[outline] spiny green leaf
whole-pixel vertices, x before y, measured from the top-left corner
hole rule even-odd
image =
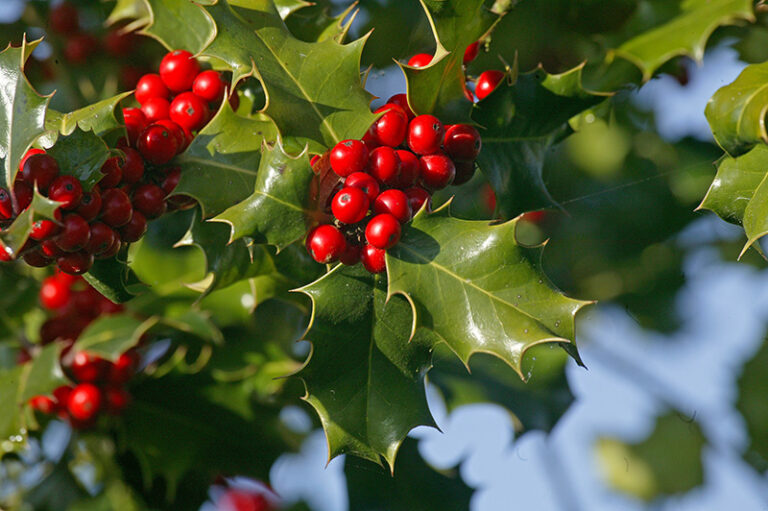
[[[332,16],[328,5],[320,4],[303,9],[300,13],[292,15],[286,19],[286,23],[292,34],[303,41],[312,42],[318,42],[331,39],[339,43],[343,43],[358,12],[357,3],[353,2],[346,9],[336,16]]]
[[[115,360],[123,353],[136,345],[144,334],[158,322],[158,318],[153,317],[146,320],[142,320],[126,315],[115,315],[98,318],[84,330],[77,340],[76,345],[76,350],[86,350],[107,359]]]
[[[246,199],[217,216],[214,221],[225,222],[231,226],[231,240],[237,240],[245,236],[253,237],[257,243],[268,243],[276,246],[279,250],[304,236],[306,232],[309,213],[306,209],[308,202],[309,186],[314,176],[306,151],[296,158],[287,155],[279,143],[274,146],[264,148],[253,193]]]
[[[409,103],[414,112],[418,114],[434,114],[446,123],[469,123],[472,103],[465,95],[465,85],[466,79],[463,67],[463,58],[466,47],[488,33],[500,18],[486,9],[484,0],[421,0],[435,38],[436,50],[430,65],[424,68],[414,68],[407,66],[401,66],[406,78]]]
[[[274,2],[276,7],[279,14],[282,19],[286,19],[290,15],[303,8],[305,8],[313,5],[313,3],[305,0],[275,0]]]
[[[638,497],[646,501],[687,492],[703,483],[703,475],[702,452],[707,442],[698,424],[675,413],[669,413],[658,418],[653,432],[643,441],[633,444],[628,444],[614,438],[600,438],[597,443],[597,454],[604,477],[613,488]]]
[[[604,100],[605,95],[590,92],[584,89],[581,82],[583,66],[579,66],[561,74],[551,75],[540,68],[530,73],[517,75],[513,84],[502,83],[492,94],[477,104],[472,119],[479,124],[483,147],[478,158],[478,165],[489,180],[496,194],[498,211],[503,218],[510,218],[527,211],[551,207],[556,205],[546,188],[542,175],[544,160],[547,153],[554,144],[572,131],[567,123],[570,118]]]
[[[517,244],[515,237],[516,220],[492,226],[486,222],[461,220],[451,217],[448,204],[430,215],[423,208],[403,230],[400,242],[388,251],[386,257],[389,280],[389,296],[401,294],[407,297],[414,309],[414,331],[419,327],[430,329],[440,336],[466,365],[474,352],[492,353],[506,362],[523,378],[522,361],[526,350],[535,345],[546,342],[573,342],[575,313],[589,302],[567,298],[546,279],[541,266],[542,247],[524,247]]]
[[[0,158],[3,164],[3,171],[0,180],[0,187],[10,191],[14,182],[22,157],[30,146],[45,133],[44,119],[50,96],[39,96],[24,75],[23,66],[40,40],[28,43],[25,37],[20,47],[8,47],[0,53],[0,74],[2,78],[0,85]]]
[[[718,144],[732,156],[736,157],[748,151],[756,144],[768,142],[768,134],[765,127],[765,117],[768,110],[768,63],[749,65],[739,75],[735,81],[719,89],[708,102],[705,113],[714,137]]]
[[[249,119],[236,115],[226,100],[215,117],[195,138],[187,150],[175,160],[184,168],[180,181],[174,193],[189,195],[197,199],[201,206],[205,218],[214,216],[245,199],[253,191],[260,160],[263,141],[276,141],[277,135],[274,123],[267,119]]]
[[[352,453],[380,464],[382,456],[392,469],[400,445],[410,430],[417,425],[434,425],[426,403],[424,376],[429,367],[431,346],[435,339],[425,332],[420,332],[409,342],[412,320],[411,310],[406,300],[396,295],[387,302],[386,283],[380,276],[372,276],[361,267],[345,267],[340,265],[320,279],[299,290],[312,298],[314,311],[306,338],[312,342],[312,352],[305,366],[297,375],[304,380],[307,392],[305,399],[316,409],[327,435],[331,458],[344,453]]]
[[[156,39],[169,50],[183,49],[195,54],[201,52],[215,37],[217,30],[216,24],[202,7],[188,0],[144,0],[148,13],[145,19],[148,23],[140,32]]]
[[[132,20],[138,22],[139,26],[146,25],[150,16],[150,12],[148,7],[144,0],[117,0],[106,22],[107,25],[112,25],[121,21]]]
[[[85,189],[89,190],[102,178],[101,167],[112,154],[112,151],[103,140],[92,131],[84,131],[80,129],[76,129],[68,135],[59,136],[55,145],[46,152],[57,161],[62,175],[71,175],[79,179]]]
[[[706,42],[714,30],[721,25],[733,24],[745,20],[754,21],[753,0],[684,0],[679,3],[679,12],[665,23],[643,32],[625,41],[614,50],[615,54],[632,62],[642,71],[644,80],[649,80],[660,66],[675,56],[687,55],[699,61],[703,58]]]
[[[0,231],[0,238],[5,246],[13,253],[14,257],[18,256],[18,252],[28,240],[34,224],[38,219],[48,219],[58,222],[55,216],[55,212],[61,203],[56,201],[51,200],[41,195],[35,186],[33,193],[33,198],[29,207],[20,213],[10,226],[7,229]]]
[[[108,137],[112,143],[116,133],[120,136],[125,134],[123,125],[115,116],[115,110],[121,101],[132,94],[132,92],[125,92],[69,113],[61,113],[49,109],[46,116],[45,125],[47,129],[66,135],[73,133],[78,127],[84,131],[91,131],[103,138]]]
[[[749,443],[744,452],[744,459],[761,472],[768,470],[768,410],[765,406],[765,396],[768,389],[768,374],[765,370],[768,359],[768,342],[764,341],[753,357],[746,362],[738,379],[738,397],[735,408],[742,416],[746,425]]]
[[[144,291],[144,286],[135,274],[124,261],[128,251],[123,251],[115,257],[107,259],[97,260],[88,272],[82,276],[86,281],[104,296],[115,303],[125,303]]]

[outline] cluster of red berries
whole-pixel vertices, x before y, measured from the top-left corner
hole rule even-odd
[[[223,477],[219,477],[212,489],[213,490],[215,511],[273,511],[279,508],[279,499],[277,495],[269,486],[260,481],[252,480],[247,481],[247,485],[231,486]]]
[[[382,114],[371,126],[362,140],[343,140],[330,151],[329,159],[331,168],[343,181],[330,202],[330,211],[334,218],[334,223],[317,226],[307,235],[306,246],[313,259],[321,263],[328,263],[338,260],[352,266],[360,261],[371,274],[385,271],[385,251],[400,242],[401,224],[408,222],[425,203],[430,207],[431,193],[451,185],[459,185],[469,181],[475,171],[475,160],[481,148],[480,134],[472,126],[460,124],[444,126],[439,119],[431,115],[415,116],[408,106],[406,94],[397,94],[375,112]],[[313,167],[320,160],[314,158]]]
[[[479,75],[475,81],[474,95],[465,85],[464,92],[468,100],[474,102],[476,96],[479,101],[488,96],[498,85],[503,79],[506,73],[496,70],[486,70]],[[413,56],[408,60],[408,65],[415,68],[422,68],[428,66],[432,61],[432,55],[421,53]],[[479,42],[476,41],[468,46],[465,50],[463,58],[463,63],[465,66],[474,60],[477,56],[479,52]]]
[[[29,402],[32,408],[48,415],[55,414],[71,423],[74,427],[82,429],[93,425],[101,412],[120,414],[130,402],[130,396],[124,386],[135,375],[139,362],[139,354],[133,349],[120,355],[116,361],[112,362],[84,351],[74,352],[71,347],[84,328],[99,316],[113,314],[123,310],[122,306],[114,304],[78,277],[59,272],[43,280],[39,295],[42,306],[50,312],[51,316],[41,327],[40,334],[42,346],[58,340],[64,345],[60,361],[66,375],[72,380],[73,384],[60,386],[52,392],[52,396],[38,395],[31,398]]]

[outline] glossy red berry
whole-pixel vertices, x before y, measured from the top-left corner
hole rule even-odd
[[[159,98],[167,100],[169,98],[170,92],[158,74],[150,73],[142,76],[136,85],[135,96],[138,103],[143,105],[150,99],[155,98]]]
[[[66,405],[68,398],[71,393],[73,386],[67,385],[63,385],[56,388],[52,391],[53,398],[59,407],[66,407]],[[58,336],[62,338],[64,336]]]
[[[92,267],[94,260],[93,255],[85,251],[80,251],[78,252],[67,253],[60,256],[56,259],[57,266],[64,272],[73,275],[81,275],[87,272]]]
[[[412,213],[409,200],[405,193],[397,189],[391,189],[383,192],[378,196],[374,202],[373,207],[374,212],[378,214],[388,213],[395,217],[401,224],[411,219]]]
[[[6,246],[1,240],[0,243],[0,262],[11,262],[14,258],[11,249]]]
[[[96,256],[100,255],[106,252],[112,247],[116,240],[116,234],[114,230],[103,222],[95,222],[90,225],[90,238],[88,243],[85,248],[86,251]]]
[[[129,222],[133,214],[133,209],[130,199],[124,191],[116,188],[112,188],[104,191],[102,195],[102,203],[101,218],[103,222],[112,227],[121,227]]]
[[[431,209],[431,196],[428,191],[420,187],[415,187],[404,190],[404,192],[408,198],[412,211],[414,214],[420,210],[425,203],[427,204],[426,208],[429,212]]]
[[[102,394],[98,387],[90,383],[83,383],[74,387],[67,398],[66,406],[69,414],[74,418],[81,421],[88,421],[95,418],[100,410],[102,405]]]
[[[9,219],[13,217],[13,209],[12,200],[10,195],[6,189],[0,187],[0,220],[5,220]]]
[[[55,239],[47,239],[40,242],[40,250],[44,256],[50,259],[54,259],[61,255],[65,253],[57,246]]]
[[[61,226],[55,222],[47,219],[40,219],[33,223],[30,233],[30,238],[34,240],[40,241],[48,239],[57,234],[62,230]],[[60,219],[61,215],[60,210],[56,210],[57,215]]]
[[[29,404],[33,409],[42,413],[48,415],[55,413],[57,407],[55,401],[51,397],[42,395],[36,395],[29,399]]]
[[[120,355],[111,367],[108,379],[110,383],[117,384],[125,384],[134,376],[139,364],[139,355],[134,351],[126,351]]]
[[[403,143],[407,134],[409,117],[400,106],[392,104],[387,104],[376,110],[375,113],[384,113],[370,127],[369,132],[377,145],[382,145],[392,147],[396,147]]]
[[[160,165],[169,162],[177,153],[178,148],[176,140],[167,128],[156,124],[152,124],[145,129],[139,137],[137,147],[142,156],[148,161],[156,165]]]
[[[148,122],[143,112],[138,108],[123,108],[122,112],[130,145],[135,146],[140,135],[148,125]]]
[[[419,115],[412,120],[409,125],[407,140],[408,145],[413,152],[420,155],[432,154],[439,151],[443,138],[444,132],[444,128],[439,119],[431,115]]]
[[[159,73],[162,80],[170,91],[177,93],[190,90],[194,81],[200,70],[199,65],[197,61],[190,52],[183,50],[175,50],[165,55],[161,62],[159,69]]]
[[[359,172],[364,170],[369,159],[368,149],[362,141],[350,139],[338,143],[333,149],[330,154],[330,164],[335,173],[341,177],[346,177],[355,172]]]
[[[408,64],[409,66],[417,68],[422,68],[428,66],[431,62],[433,57],[431,55],[423,53],[418,54],[414,55],[409,59]]]
[[[90,239],[90,231],[89,224],[78,214],[73,213],[65,216],[62,223],[63,227],[62,231],[58,234],[55,240],[59,248],[65,252],[75,252],[85,247]]]
[[[101,168],[102,177],[98,184],[103,189],[115,188],[122,181],[122,171],[118,157],[113,157],[106,160],[106,161]]]
[[[99,254],[94,254],[94,259],[108,259],[115,256],[119,251],[122,245],[120,240],[117,234],[115,232],[114,243],[110,247],[103,252]]]
[[[36,181],[39,192],[46,193],[51,184],[59,175],[60,169],[55,159],[44,153],[30,155],[25,161],[21,171],[21,179],[32,186]]]
[[[133,184],[139,182],[143,176],[145,171],[143,158],[139,152],[131,148],[126,148],[123,150],[124,154],[124,159],[120,168],[121,172],[121,182],[127,184]]]
[[[50,199],[61,203],[61,208],[67,210],[71,210],[78,207],[83,194],[82,186],[80,182],[75,176],[63,175],[55,179],[50,186],[48,195]]]
[[[359,188],[353,187],[345,187],[334,196],[331,206],[333,214],[341,223],[352,224],[361,221],[367,214],[370,204],[370,200],[364,191]]]
[[[156,218],[162,215],[166,209],[165,198],[166,194],[163,189],[156,185],[150,184],[146,184],[138,187],[134,192],[132,202],[135,211],[139,211],[144,214],[147,218]]]
[[[463,64],[467,64],[473,61],[477,56],[479,52],[479,43],[480,42],[476,41],[467,46],[463,58]]]
[[[96,218],[100,212],[102,204],[101,196],[96,186],[89,192],[84,192],[79,205],[76,211],[79,215],[89,222]]]
[[[65,1],[50,10],[49,15],[49,21],[52,31],[61,34],[74,34],[79,28],[79,15],[76,7],[71,2]]]
[[[33,187],[22,181],[15,181],[13,188],[13,193],[16,199],[16,204],[13,208],[13,213],[17,215],[28,208],[32,201],[33,195]]]
[[[412,186],[417,181],[419,174],[419,158],[413,152],[406,150],[396,150],[396,153],[401,162],[400,171],[400,176],[396,184],[399,188],[406,188]]]
[[[488,96],[498,85],[504,78],[505,73],[495,70],[489,70],[484,72],[478,77],[475,89],[475,93],[480,101],[481,100]]]
[[[221,78],[220,74],[216,71],[212,70],[206,70],[198,74],[193,83],[192,88],[192,92],[197,96],[208,102],[220,102],[224,94],[225,85]]]
[[[170,114],[170,103],[167,99],[159,97],[154,97],[152,98],[148,98],[142,106],[141,110],[145,117],[148,123],[153,123],[156,121],[169,118]]]
[[[209,117],[209,110],[206,102],[192,92],[185,92],[178,95],[171,104],[170,111],[170,116],[171,120],[191,131],[196,131],[203,127]]]
[[[43,149],[35,148],[29,148],[26,152],[20,161],[19,168],[19,172],[22,172],[25,164],[28,159],[32,156],[38,154],[45,154],[45,151]]]
[[[474,127],[463,124],[456,124],[447,127],[443,141],[443,146],[445,151],[452,159],[470,161],[475,160],[480,152],[481,148],[481,138],[479,133]]]
[[[169,169],[162,182],[161,187],[167,195],[171,194],[174,191],[180,180],[181,172],[179,167],[174,167]]]
[[[367,271],[375,274],[384,272],[386,269],[386,251],[368,244],[362,247],[360,254],[360,260]]]
[[[39,247],[35,247],[24,252],[22,257],[26,264],[33,267],[37,267],[41,268],[49,266],[53,262],[52,259],[43,254]]]
[[[461,185],[467,182],[474,176],[475,170],[475,163],[472,161],[463,161],[459,160],[454,162],[455,167],[456,171],[454,181],[453,179],[452,185],[456,186]]]
[[[390,147],[382,146],[375,149],[371,152],[369,164],[369,173],[381,183],[390,186],[394,186],[398,181],[400,177],[400,171],[401,165],[400,160],[395,150]]]
[[[357,264],[360,260],[361,246],[357,244],[348,242],[346,248],[343,253],[339,257],[339,259],[343,264],[351,266]]]
[[[192,137],[191,132],[170,119],[160,119],[154,123],[165,127],[168,129],[175,139],[178,147],[177,154],[182,152],[188,145],[187,134],[188,132],[191,140]]]
[[[106,403],[106,409],[109,414],[116,415],[121,414],[130,402],[130,394],[124,389],[117,387],[108,387],[105,391],[104,395]]]
[[[368,197],[369,201],[373,201],[378,195],[380,191],[380,187],[378,182],[374,177],[367,173],[363,172],[355,172],[346,177],[344,183],[345,187],[353,187],[361,189]]]
[[[74,380],[78,382],[95,382],[104,380],[107,374],[109,367],[108,363],[105,359],[84,351],[80,351],[75,353],[69,366],[69,370],[72,375]]]
[[[365,230],[365,237],[367,242],[374,247],[385,250],[395,245],[399,241],[401,232],[401,227],[396,217],[387,213],[375,215],[368,223]]]
[[[438,190],[446,187],[452,183],[455,177],[456,171],[455,166],[452,160],[446,156],[441,154],[433,154],[420,157],[420,173],[421,183],[426,187],[433,190]]]
[[[308,234],[306,242],[306,248],[314,260],[322,264],[327,264],[337,260],[346,248],[346,240],[343,234],[333,225],[326,224],[316,227]]]
[[[58,309],[66,305],[69,301],[71,296],[70,285],[54,276],[51,276],[44,279],[41,285],[39,293],[40,304],[47,309],[52,310]]]
[[[147,221],[145,216],[139,211],[134,211],[131,220],[123,226],[119,228],[119,234],[121,241],[128,243],[136,242],[143,237],[147,230]]]
[[[407,96],[406,94],[401,93],[392,96],[387,100],[386,104],[394,104],[400,106],[407,115],[409,120],[413,119],[415,116],[408,103]]]

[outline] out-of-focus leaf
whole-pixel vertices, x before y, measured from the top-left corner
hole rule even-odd
[[[764,405],[764,398],[768,389],[768,375],[764,369],[768,363],[768,342],[763,342],[757,352],[744,366],[738,381],[738,396],[735,407],[744,419],[748,436],[749,443],[744,452],[744,459],[761,472],[768,470],[768,411]]]

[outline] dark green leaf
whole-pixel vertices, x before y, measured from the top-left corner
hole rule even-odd
[[[149,11],[149,15],[145,19],[149,24],[143,28],[141,32],[155,38],[169,50],[184,49],[196,54],[203,50],[215,36],[217,28],[213,21],[203,8],[188,0],[144,0],[146,7]]]
[[[89,271],[83,276],[87,282],[103,295],[115,303],[123,303],[130,300],[140,293],[144,291],[144,286],[139,280],[135,273],[120,259],[126,255],[122,253],[115,257],[96,261]]]
[[[70,134],[59,136],[55,145],[46,151],[50,156],[57,160],[62,174],[75,176],[82,182],[85,189],[90,190],[103,176],[100,170],[105,161],[111,156],[112,152],[104,141],[92,131],[84,131],[80,129],[75,129]]]
[[[34,223],[40,219],[48,219],[56,221],[54,214],[60,203],[49,199],[41,195],[35,186],[32,202],[28,208],[21,212],[13,222],[7,229],[0,231],[0,238],[8,249],[16,255],[28,239]]]
[[[419,332],[409,343],[412,321],[411,310],[406,300],[397,295],[387,300],[386,283],[382,277],[374,277],[361,267],[346,267],[340,265],[314,283],[299,289],[313,300],[313,312],[306,338],[312,342],[312,352],[305,366],[297,375],[304,380],[307,391],[306,399],[319,414],[328,439],[330,458],[345,453],[351,453],[378,463],[384,458],[393,470],[397,452],[407,433],[416,425],[434,425],[426,403],[424,376],[429,367],[431,346],[434,339],[425,332]]]
[[[339,43],[343,43],[358,12],[357,3],[352,3],[342,12],[336,16],[332,16],[330,6],[323,2],[303,9],[298,14],[293,14],[286,19],[286,23],[292,34],[299,39],[308,42],[318,42],[331,39]]]
[[[87,327],[78,338],[76,344],[78,350],[86,350],[107,359],[115,360],[123,353],[136,345],[144,334],[158,322],[158,318],[150,318],[144,321],[127,315],[115,315],[98,318]]]
[[[768,470],[768,410],[765,406],[765,396],[768,389],[768,374],[765,370],[768,359],[768,342],[763,342],[757,352],[744,366],[738,381],[738,397],[735,407],[744,419],[748,436],[749,444],[745,450],[744,457],[754,468],[761,472]]]

